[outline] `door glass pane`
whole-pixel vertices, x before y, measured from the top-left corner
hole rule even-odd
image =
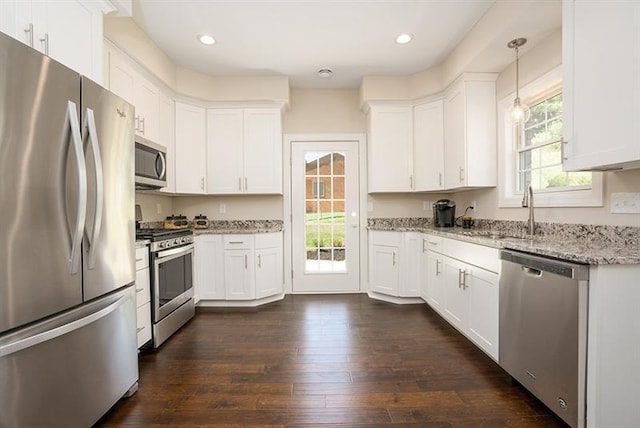
[[[345,220],[345,204],[344,200],[345,188],[344,164],[345,160],[344,153],[336,152],[314,152],[305,152],[305,206],[306,258],[305,269],[306,273],[317,273],[346,272]]]

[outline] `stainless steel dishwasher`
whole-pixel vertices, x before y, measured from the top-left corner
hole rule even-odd
[[[502,368],[572,427],[585,427],[585,391],[588,266],[571,263],[510,250],[501,250],[500,257],[502,265],[500,281],[499,362]]]

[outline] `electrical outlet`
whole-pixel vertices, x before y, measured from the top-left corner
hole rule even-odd
[[[432,205],[431,201],[427,200],[423,201],[423,211],[428,211],[430,210]]]
[[[226,214],[226,204],[221,203],[219,206],[219,213],[222,214]]]
[[[367,211],[369,212],[373,212],[373,202],[368,202],[367,205]]]
[[[477,211],[477,204],[476,200],[473,200],[471,203],[471,210],[475,211],[476,209]]]
[[[610,213],[630,214],[640,214],[640,192],[636,192],[632,193],[612,193],[611,198]]]
[[[157,214],[161,214],[162,210],[161,204],[159,203],[156,204]]]

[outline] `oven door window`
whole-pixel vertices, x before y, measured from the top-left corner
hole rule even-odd
[[[192,279],[193,275],[192,264],[192,251],[178,257],[168,258],[165,260],[160,259],[158,267],[158,299],[160,308],[173,300],[192,288]]]

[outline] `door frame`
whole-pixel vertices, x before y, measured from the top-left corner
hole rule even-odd
[[[293,272],[292,267],[293,250],[292,241],[292,212],[291,208],[292,186],[292,142],[356,142],[358,147],[359,189],[359,219],[359,275],[360,279],[359,292],[365,294],[368,290],[368,252],[367,229],[368,216],[367,207],[367,156],[366,133],[351,133],[337,134],[330,133],[326,134],[283,134],[283,207],[284,241],[283,261],[284,265],[284,294],[293,294],[292,283]]]

